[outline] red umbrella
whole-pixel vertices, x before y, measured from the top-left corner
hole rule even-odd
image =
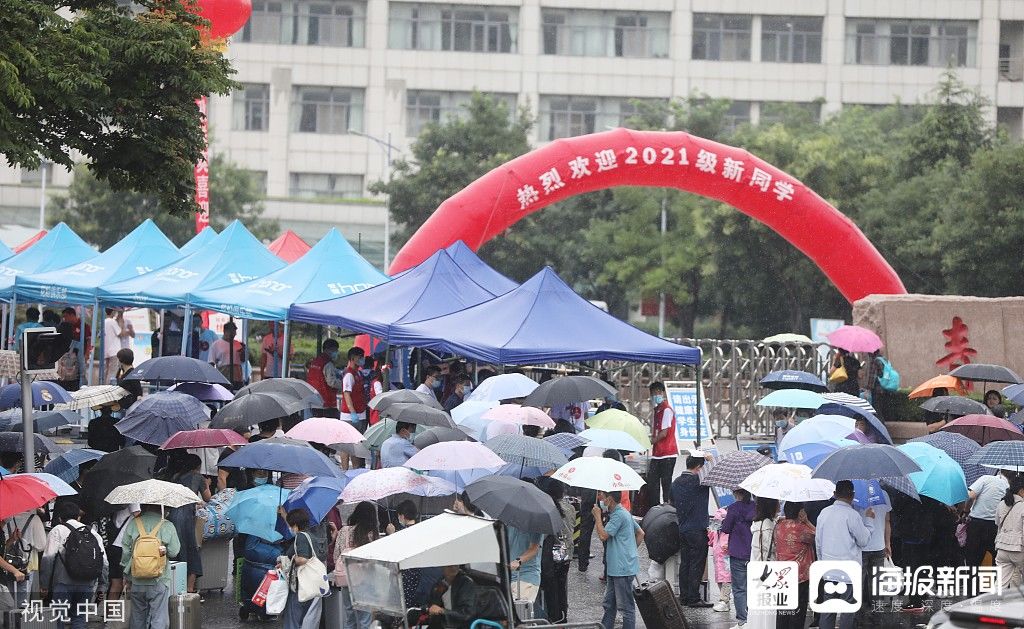
[[[166,440],[160,447],[164,450],[198,448],[210,448],[228,446],[237,446],[246,445],[248,441],[232,429],[197,429],[195,430],[179,431]]]
[[[990,415],[970,414],[949,422],[943,426],[941,430],[961,434],[983,445],[997,441],[1024,440],[1024,433],[1013,424],[1003,419]]]
[[[6,519],[14,515],[38,508],[58,496],[44,481],[35,477],[27,476],[19,476],[15,478],[0,477],[0,520]]]

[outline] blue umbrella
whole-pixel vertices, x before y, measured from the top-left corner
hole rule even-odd
[[[75,448],[63,453],[52,460],[44,467],[44,471],[70,483],[78,479],[80,475],[80,466],[87,462],[98,460],[108,453],[99,450],[84,448]]]
[[[203,382],[230,386],[228,380],[214,367],[208,363],[186,356],[162,356],[147,360],[135,367],[125,379],[155,382]]]
[[[318,477],[309,477],[305,480],[289,494],[284,504],[285,510],[303,509],[307,512],[314,524],[319,524],[340,499],[340,495],[349,479],[345,477]]]
[[[33,411],[33,424],[34,432],[42,432],[55,429],[62,426],[77,423],[81,417],[76,411],[63,410],[59,411]],[[21,409],[11,409],[0,414],[0,417],[8,418],[8,413],[11,413],[10,417],[18,416],[12,422],[6,430],[17,431],[22,430],[22,426]]]
[[[761,386],[771,389],[802,389],[811,391],[824,392],[828,390],[826,385],[818,376],[804,371],[792,370],[782,370],[771,372],[760,381]]]
[[[801,422],[787,432],[779,444],[779,451],[786,451],[801,445],[831,441],[845,438],[854,431],[854,420],[848,417],[833,415],[817,415]]]
[[[830,402],[818,408],[818,413],[825,414],[844,415],[856,419],[862,419],[867,422],[869,430],[875,434],[878,443],[883,443],[892,444],[893,442],[889,432],[881,421],[872,413],[867,411],[862,408],[846,404],[833,402]]]
[[[40,380],[31,383],[32,399],[32,407],[36,408],[72,402],[73,398],[66,390],[55,382]],[[16,383],[0,387],[0,411],[21,406],[21,385]]]
[[[202,422],[208,419],[206,406],[194,397],[180,393],[164,391],[146,396],[131,406],[123,419],[114,425],[124,436],[149,445],[161,445],[177,432],[197,429]]]
[[[336,477],[341,475],[341,469],[324,455],[306,442],[285,437],[274,437],[244,446],[221,461],[220,466],[253,469],[259,469],[317,476]]]
[[[968,488],[963,470],[948,454],[929,444],[917,442],[904,444],[897,448],[909,456],[922,470],[909,474],[909,480],[913,483],[919,494],[924,495],[951,506],[968,500]]]
[[[968,462],[990,468],[1003,469],[1018,472],[1024,471],[1024,441],[995,441],[984,446],[968,458]]]
[[[37,473],[24,473],[7,475],[3,478],[9,478],[11,479],[23,476],[32,476],[44,482],[55,492],[57,496],[67,496],[76,495],[78,492],[62,479],[52,474],[42,472]]]
[[[865,480],[857,479],[852,481],[855,493],[852,505],[858,509],[864,509],[888,503],[887,502],[881,484],[876,480]]]
[[[980,445],[971,439],[958,433],[940,431],[932,434],[910,440],[910,442],[917,442],[926,443],[943,451],[959,464],[964,472],[968,485],[972,484],[977,479],[990,473],[984,467],[969,462],[970,457],[981,449]]]
[[[921,467],[905,453],[893,446],[880,444],[850,446],[839,449],[825,457],[813,471],[812,477],[828,479],[836,482],[842,480],[891,478],[905,476],[911,473],[921,471]]]
[[[276,529],[278,517],[278,507],[283,504],[288,496],[288,492],[274,485],[264,485],[236,493],[224,515],[235,523],[236,532],[257,536],[270,542],[279,541],[283,537]]]
[[[757,402],[758,406],[810,409],[817,409],[828,402],[826,399],[816,392],[802,389],[781,389],[773,391]]]
[[[1018,405],[1024,405],[1024,384],[1013,384],[1002,389],[1002,392],[1005,398],[1011,402]]]
[[[833,452],[843,447],[856,445],[856,442],[848,439],[843,438],[841,439],[824,441],[817,443],[808,443],[796,446],[781,452],[786,461],[796,464],[803,464],[813,469],[827,456]]]

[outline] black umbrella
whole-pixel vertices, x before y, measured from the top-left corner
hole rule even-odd
[[[541,384],[523,400],[523,405],[537,407],[559,407],[595,399],[603,399],[616,396],[617,392],[613,387],[601,380],[591,376],[573,375],[551,379]]]
[[[275,393],[287,395],[307,403],[312,407],[323,407],[323,400],[319,392],[306,382],[295,378],[268,378],[248,385],[238,390],[237,396],[247,393]]]
[[[662,563],[679,552],[680,544],[679,540],[677,514],[675,508],[670,504],[662,504],[651,508],[644,517],[641,523],[641,528],[645,534],[645,541],[649,556],[652,560]]]
[[[79,416],[77,412],[73,411],[61,410],[63,411],[33,411],[33,427],[35,432],[41,432],[55,429],[60,427],[78,422]],[[17,413],[17,420],[11,424],[9,430],[16,432],[21,431],[23,427],[21,419],[21,409],[16,409]]]
[[[1004,366],[991,364],[977,363],[970,363],[958,367],[949,373],[949,375],[963,380],[974,381],[1016,384],[1024,383],[1020,376],[1010,369]]]
[[[388,406],[381,414],[400,422],[411,423],[431,427],[456,428],[447,412],[435,408],[426,404],[396,403]]]
[[[82,478],[80,496],[82,505],[91,516],[96,517],[111,513],[117,510],[117,506],[105,502],[106,496],[117,487],[153,478],[156,456],[139,446],[131,446],[103,456]]]
[[[392,404],[425,404],[438,410],[443,410],[443,406],[441,405],[433,394],[425,393],[411,389],[397,389],[390,391],[384,392],[374,397],[368,404],[369,408],[384,413]]]
[[[124,379],[154,382],[203,382],[230,386],[230,382],[218,370],[208,363],[187,356],[164,356],[147,360],[136,367]]]
[[[309,407],[308,403],[285,394],[275,393],[250,392],[245,394],[241,394],[218,411],[210,424],[210,428],[242,429],[264,421],[282,418],[303,410]]]
[[[24,435],[20,432],[0,432],[0,452],[24,452]],[[64,448],[56,444],[49,438],[38,434],[34,434],[35,454],[49,454],[54,453],[59,454],[64,452]]]
[[[779,370],[770,373],[760,380],[760,385],[766,388],[774,390],[785,389],[801,389],[819,392],[826,392],[828,389],[827,385],[817,376],[808,372],[796,370]]]
[[[554,534],[561,530],[562,520],[557,508],[549,495],[527,482],[507,476],[488,476],[480,479],[468,485],[465,490],[472,503],[492,517],[520,530],[527,532],[543,534]]]
[[[923,410],[956,417],[960,417],[972,414],[988,414],[989,410],[985,405],[970,398],[959,396],[939,396],[927,399],[920,405]]]

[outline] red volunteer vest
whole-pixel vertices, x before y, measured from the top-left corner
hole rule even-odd
[[[341,412],[346,413],[355,412],[360,414],[365,412],[367,408],[367,403],[365,391],[363,385],[363,377],[358,371],[347,367],[343,373],[343,378],[345,374],[352,374],[354,379],[353,389],[350,393],[354,408],[349,409],[343,394],[341,398]]]
[[[666,408],[671,414],[671,426],[668,434],[654,445],[651,456],[658,457],[675,456],[679,453],[676,441],[676,420],[674,412],[666,400],[661,403],[655,410],[653,421],[657,424],[653,432],[657,433],[661,428],[661,415]]]
[[[307,381],[312,387],[318,391],[323,399],[326,408],[337,408],[337,390],[327,385],[323,371],[325,365],[330,360],[329,356],[325,354],[321,354],[312,360],[307,371]]]

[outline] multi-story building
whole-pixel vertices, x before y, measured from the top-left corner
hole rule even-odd
[[[536,144],[619,125],[633,112],[633,99],[667,99],[697,92],[734,101],[729,115],[737,124],[772,119],[779,102],[800,103],[824,117],[850,104],[916,103],[927,96],[946,67],[954,67],[966,85],[978,88],[992,103],[989,116],[1019,138],[1024,127],[1024,3],[1019,0],[501,0],[450,2],[427,0],[254,0],[252,19],[232,41],[228,53],[244,86],[231,96],[213,98],[210,107],[213,148],[255,173],[266,189],[268,214],[312,240],[335,224],[372,259],[381,260],[385,210],[381,199],[368,194],[368,185],[387,176],[383,142],[390,138],[393,158],[401,156],[426,123],[457,114],[474,89],[529,107],[538,115],[533,139]],[[38,208],[40,173],[0,169],[0,222],[35,218]],[[68,185],[68,173],[53,174],[53,189]]]

